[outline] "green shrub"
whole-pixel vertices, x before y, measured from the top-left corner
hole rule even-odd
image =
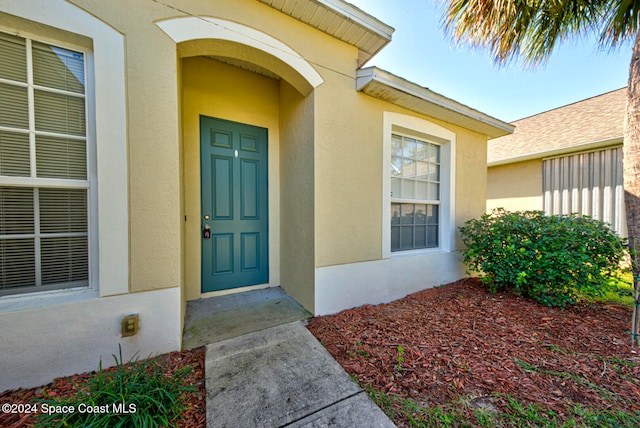
[[[503,209],[496,209],[480,218],[468,221],[460,229],[463,243],[468,247],[463,253],[465,263],[469,269],[480,274],[481,280],[494,292],[500,289],[510,290],[535,300],[545,305],[563,307],[568,303],[574,303],[579,296],[592,297],[602,295],[606,290],[608,277],[617,270],[624,253],[626,242],[620,238],[604,222],[576,215],[548,216],[540,211],[509,212]]]
[[[89,378],[86,384],[74,385],[76,390],[75,396],[42,400],[38,405],[40,410],[48,409],[48,413],[39,413],[36,418],[36,427],[162,427],[175,426],[176,421],[188,407],[183,398],[184,393],[197,391],[197,386],[187,384],[185,379],[191,372],[191,366],[180,367],[172,374],[167,374],[157,357],[140,361],[135,359],[123,365],[121,350],[119,358],[114,355],[116,367],[103,372],[101,360],[97,372]],[[62,409],[59,413],[51,412],[57,409]]]

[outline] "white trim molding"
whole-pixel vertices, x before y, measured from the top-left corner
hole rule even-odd
[[[437,93],[393,74],[375,67],[369,67],[357,70],[356,81],[356,90],[376,98],[407,109],[486,135],[490,138],[494,138],[511,134],[515,129],[514,125],[509,124]]]
[[[100,296],[106,296],[129,293],[129,259],[128,182],[127,159],[124,37],[110,26],[79,8],[64,0],[0,0],[1,12],[91,39],[93,46],[87,68],[88,90],[93,92],[94,103],[88,103],[87,112],[95,118],[88,122],[89,149],[96,152],[95,176],[91,178],[96,187],[94,204],[98,207],[90,212],[90,222],[97,237],[97,251],[91,254],[92,279],[96,280]],[[47,29],[35,25],[30,29],[15,28],[36,34]],[[11,26],[11,22],[5,22],[4,27]],[[46,298],[41,302],[46,305]]]
[[[43,307],[19,310],[0,314],[0,321],[4,332],[14,332],[15,334],[2,334],[0,344],[0,391],[22,387],[30,388],[49,383],[53,378],[96,370],[101,360],[104,368],[114,365],[113,355],[117,355],[120,344],[123,360],[127,361],[136,355],[143,357],[180,349],[181,333],[180,288],[174,288],[96,299],[88,299]],[[122,337],[120,325],[123,317],[131,314],[138,314],[140,322],[139,333],[130,337]]]
[[[455,160],[456,146],[456,133],[419,117],[392,112],[383,112],[382,200],[382,258],[400,257],[415,254],[433,254],[439,251],[450,252],[455,248],[455,176],[456,164]],[[392,135],[395,131],[434,141],[441,144],[441,179],[439,243],[439,247],[435,249],[405,251],[391,253],[391,216],[390,212],[391,200],[391,171],[390,173]]]
[[[262,32],[238,23],[218,18],[201,16],[192,16],[168,19],[156,23],[176,44],[193,40],[210,39],[217,39],[252,47],[269,55],[276,58],[293,69],[304,81],[306,85],[302,85],[293,79],[289,82],[299,91],[306,96],[315,88],[322,84],[324,80],[318,72],[299,54],[282,42]],[[284,70],[273,69],[273,65],[258,64],[279,75],[283,74]],[[247,58],[239,57],[237,59],[245,60]]]
[[[389,43],[395,30],[390,26],[343,0],[258,0],[329,35],[359,48],[358,67],[364,64],[373,57]]]
[[[506,158],[490,161],[487,163],[487,167],[492,167],[531,160],[538,159],[543,159],[577,153],[580,152],[595,151],[616,146],[621,146],[623,143],[623,136],[609,139],[595,141],[557,148],[539,151],[508,158]]]
[[[413,293],[429,288],[457,281],[465,276],[465,267],[459,252],[436,252],[429,254],[425,253],[414,257],[402,257],[383,260],[315,268],[315,282],[316,286],[314,315],[318,316],[336,313],[343,310],[367,304],[387,303]]]

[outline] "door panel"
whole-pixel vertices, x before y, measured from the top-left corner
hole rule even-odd
[[[233,234],[213,234],[213,275],[229,274],[233,274]]]
[[[241,256],[242,254],[241,265],[242,272],[254,271],[259,269],[260,263],[259,234],[253,233],[243,233],[241,243],[242,241]]]
[[[241,193],[241,218],[244,220],[259,220],[259,195],[258,191],[259,187],[258,178],[258,163],[254,161],[242,160],[241,163],[241,185],[240,189]]]
[[[203,236],[202,241],[202,292],[206,292],[266,283],[269,281],[268,262],[268,198],[267,175],[267,129],[225,120],[201,116],[201,195],[202,211],[201,216]],[[204,229],[208,225],[211,231],[211,239],[204,239]]]
[[[213,191],[212,198],[214,202],[213,211],[213,218],[217,220],[233,220],[233,162],[232,158],[224,157],[212,156],[213,180],[211,187]]]

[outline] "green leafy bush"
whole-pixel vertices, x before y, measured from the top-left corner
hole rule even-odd
[[[494,292],[500,289],[510,290],[535,300],[545,305],[563,307],[568,303],[574,303],[579,296],[593,297],[601,295],[606,291],[608,278],[616,271],[623,256],[626,242],[620,238],[603,222],[579,215],[547,216],[540,211],[509,212],[503,209],[496,209],[480,218],[468,221],[460,228],[462,239],[467,248],[463,253],[465,263],[469,269],[481,274],[481,280]]]
[[[183,398],[186,392],[197,392],[197,386],[188,384],[185,379],[191,372],[191,366],[180,367],[173,374],[167,374],[157,357],[140,361],[135,359],[123,365],[121,350],[119,358],[114,355],[116,367],[103,371],[101,360],[97,373],[90,377],[86,384],[78,385],[74,383],[76,394],[72,397],[44,399],[39,404],[40,411],[46,408],[47,412],[38,414],[36,418],[36,427],[163,427],[174,426],[177,420],[188,407]]]

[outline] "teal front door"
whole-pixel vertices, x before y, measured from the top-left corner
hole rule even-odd
[[[201,169],[201,193],[202,293],[265,283],[269,282],[268,261],[268,198],[267,175],[267,129],[225,120],[200,116]]]

